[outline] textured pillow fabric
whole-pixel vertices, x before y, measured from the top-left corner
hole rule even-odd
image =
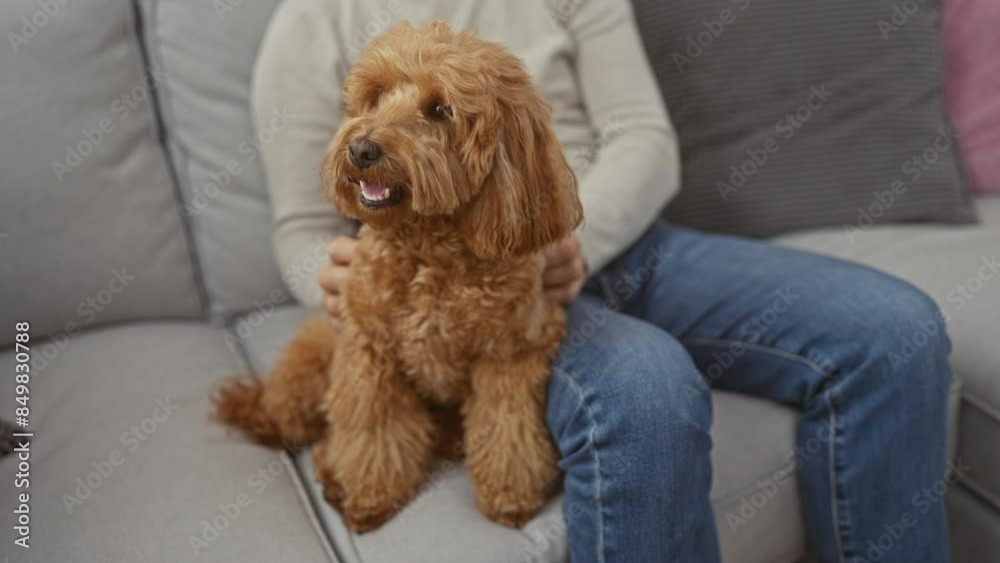
[[[840,2],[808,0],[633,0],[637,21],[680,138],[682,149],[682,190],[665,212],[669,220],[705,230],[760,237],[820,226],[842,227],[847,237],[858,237],[873,225],[906,221],[975,222],[975,216],[965,193],[955,138],[941,108],[942,57],[938,34],[937,0],[848,0]]]
[[[973,191],[1000,193],[1000,3],[996,0],[945,0],[943,5],[942,28],[946,59],[945,107],[958,132],[969,185]]]
[[[14,322],[30,321],[35,368],[68,346],[82,329],[105,323],[146,318],[198,318],[202,315],[200,295],[170,172],[159,141],[152,94],[165,77],[159,69],[144,69],[132,5],[112,0],[89,2],[0,2],[0,31],[8,43],[0,49],[0,119],[4,131],[0,151],[0,347],[14,341]],[[52,333],[52,343],[43,344],[41,337]]]

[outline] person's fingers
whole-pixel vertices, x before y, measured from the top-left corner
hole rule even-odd
[[[339,296],[333,295],[324,296],[323,305],[329,317],[339,320],[340,316],[340,301]]]
[[[325,293],[330,294],[339,294],[340,290],[340,285],[342,278],[340,271],[348,269],[343,266],[327,266],[321,270],[318,276],[318,283]]]
[[[330,320],[330,325],[335,331],[339,332],[344,326],[344,321],[340,315],[340,296],[336,295],[328,295],[323,298],[323,307],[326,311],[327,320]]]
[[[571,283],[545,290],[546,297],[563,305],[572,303],[580,294],[585,281],[583,278],[581,278]]]
[[[548,268],[560,267],[574,259],[580,252],[579,241],[575,235],[566,238],[551,246],[546,252],[546,264]]]
[[[331,241],[328,248],[328,252],[332,263],[345,266],[350,264],[352,258],[358,243],[358,241],[352,237],[340,236]]]
[[[328,249],[331,265],[322,269],[319,274],[318,279],[319,284],[325,293],[323,304],[331,323],[335,330],[339,330],[342,326],[340,315],[340,292],[347,277],[350,263],[357,245],[357,241],[350,237],[337,237],[337,238],[330,242]]]
[[[568,289],[564,286],[557,289],[545,290],[545,294],[547,298],[557,303],[562,304],[566,304],[565,300],[569,293]]]
[[[562,266],[547,268],[543,274],[543,287],[555,289],[556,286],[561,286],[585,277],[585,266],[582,258],[578,255]]]

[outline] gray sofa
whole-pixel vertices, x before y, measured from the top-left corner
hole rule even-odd
[[[309,463],[234,439],[208,420],[211,390],[221,376],[240,371],[265,373],[305,312],[294,303],[286,287],[311,281],[324,259],[324,241],[316,241],[315,258],[280,273],[271,254],[269,205],[258,151],[294,117],[276,112],[270,123],[251,124],[248,97],[252,60],[276,0],[211,2],[139,0],[135,2],[47,0],[3,3],[0,21],[11,44],[0,49],[0,119],[5,131],[0,159],[0,364],[9,375],[17,362],[15,322],[30,321],[30,487],[14,485],[19,461],[13,454],[0,459],[0,545],[12,562],[318,562],[567,561],[564,528],[558,499],[521,531],[486,522],[474,509],[470,485],[460,466],[442,466],[411,506],[379,531],[359,537],[348,532],[313,488]],[[975,200],[981,224],[961,227],[938,225],[875,226],[851,243],[838,228],[781,235],[774,242],[862,261],[912,281],[936,299],[949,318],[955,372],[963,384],[954,391],[954,458],[968,469],[946,495],[957,563],[994,563],[1000,555],[1000,280],[993,261],[1000,250],[1000,197]],[[771,480],[794,450],[795,411],[764,400],[715,392],[713,499],[726,563],[783,563],[807,557],[796,482],[772,487]],[[15,546],[15,498],[30,493],[30,550]],[[0,418],[14,418],[15,386],[11,376],[0,387]],[[734,531],[726,515],[738,515],[746,521]],[[361,43],[373,30],[359,30]]]

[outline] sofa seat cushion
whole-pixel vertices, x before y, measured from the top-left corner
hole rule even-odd
[[[997,344],[1000,323],[1000,196],[982,196],[975,202],[981,221],[980,225],[961,227],[940,225],[904,226],[874,226],[862,232],[833,229],[781,237],[775,240],[782,244],[854,260],[883,270],[909,281],[926,292],[937,301],[942,311],[953,344],[952,359],[955,375],[962,381],[963,397],[959,415],[958,457],[970,468],[965,483],[989,500],[996,508],[1000,509],[1000,348]],[[900,342],[900,353],[904,354],[906,343]]]
[[[239,357],[228,353],[221,331],[200,324],[163,322],[112,326],[83,333],[49,362],[44,374],[30,381],[31,429],[34,433],[30,459],[31,549],[14,548],[13,509],[0,513],[0,541],[15,562],[197,561],[226,562],[327,561],[322,540],[303,505],[290,462],[276,453],[233,438],[209,419],[210,394],[219,377],[240,370]],[[13,478],[0,480],[0,497],[13,502],[16,493]],[[0,405],[14,405],[14,380],[0,387]],[[0,473],[13,476],[18,462],[13,455],[0,459]],[[14,353],[9,348],[0,353],[0,366],[14,366]]]
[[[992,507],[981,499],[961,488],[949,489],[947,500],[949,526],[951,534],[952,560],[957,563],[996,563],[1000,548],[1000,514]]]
[[[713,392],[715,421],[712,433],[714,472],[712,497],[724,560],[746,563],[780,563],[798,560],[806,550],[796,477],[793,473],[786,480],[779,471],[788,469],[794,451],[796,412],[789,408],[755,398],[723,392]],[[345,528],[338,514],[325,502],[313,478],[311,462],[306,452],[296,462],[306,479],[312,503],[343,563],[428,562],[476,561],[482,563],[561,562],[568,561],[561,497],[553,500],[537,517],[520,530],[512,530],[490,522],[475,509],[472,485],[462,464],[437,466],[428,484],[411,504],[379,530],[357,536]],[[267,374],[280,351],[307,314],[302,308],[288,307],[261,311],[235,321],[231,331],[257,374]]]

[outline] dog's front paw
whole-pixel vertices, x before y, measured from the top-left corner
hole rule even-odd
[[[515,528],[520,528],[533,518],[539,512],[547,497],[537,493],[516,492],[504,489],[486,490],[482,487],[477,493],[477,504],[480,511],[489,519],[502,525]]]
[[[339,477],[331,453],[335,448],[332,441],[325,440],[316,444],[313,449],[313,463],[315,478],[322,487],[324,497],[328,503],[340,513],[346,525],[360,534],[377,528],[390,519],[405,505],[418,483],[413,480],[394,478],[384,471],[366,472],[360,481],[356,479],[349,488]],[[382,464],[380,468],[385,469],[389,464]],[[419,479],[421,473],[417,472],[415,479]]]
[[[347,497],[343,502],[340,509],[345,524],[351,529],[359,533],[364,533],[376,529],[389,520],[402,508],[403,504],[395,500],[379,494],[359,495]]]
[[[316,480],[322,487],[325,500],[333,507],[338,510],[341,510],[345,493],[342,485],[336,477],[333,466],[329,462],[326,453],[327,442],[324,440],[316,444],[313,449],[313,467]]]
[[[487,448],[474,448],[467,460],[476,495],[477,505],[481,512],[490,519],[505,526],[521,527],[535,516],[558,485],[560,474],[557,463],[557,452],[548,439],[540,439],[533,442],[521,442],[521,447],[507,446],[504,452],[492,451],[498,444],[492,444]],[[510,456],[507,452],[527,451],[531,453]],[[519,459],[518,463],[511,462],[511,457]],[[528,443],[533,447],[527,448]]]

